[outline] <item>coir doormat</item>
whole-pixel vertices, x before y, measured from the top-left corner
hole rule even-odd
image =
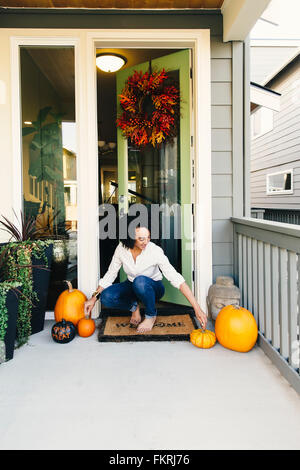
[[[187,313],[186,314],[164,315],[158,315],[155,323],[151,331],[146,333],[137,333],[137,327],[130,324],[130,316],[108,316],[104,317],[100,327],[98,338],[100,342],[139,341],[162,341],[179,340],[189,341],[191,332],[198,327],[194,315]]]

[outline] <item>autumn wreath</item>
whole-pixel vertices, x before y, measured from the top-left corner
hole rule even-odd
[[[117,120],[117,126],[121,128],[124,137],[130,138],[132,145],[138,147],[144,147],[149,144],[155,147],[159,147],[163,142],[167,142],[173,139],[177,134],[179,118],[179,90],[176,85],[166,81],[169,77],[164,70],[144,73],[136,71],[127,80],[124,88],[119,96],[120,100],[120,104],[123,111]]]

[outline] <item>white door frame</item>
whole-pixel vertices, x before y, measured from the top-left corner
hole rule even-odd
[[[178,49],[191,48],[193,52],[193,110],[195,177],[195,211],[194,215],[195,233],[195,295],[202,309],[206,310],[206,298],[208,289],[212,282],[212,206],[211,183],[211,138],[210,45],[210,31],[206,29],[153,29],[139,29],[127,30],[123,29],[97,30],[24,29],[11,31],[11,80],[13,155],[13,203],[17,214],[22,206],[22,152],[21,131],[20,74],[19,45],[70,45],[75,47],[75,101],[77,132],[78,232],[78,286],[89,297],[98,283],[100,273],[99,264],[98,190],[98,176],[97,93],[95,53],[96,47]]]

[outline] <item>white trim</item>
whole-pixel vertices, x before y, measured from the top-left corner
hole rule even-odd
[[[12,37],[10,38],[11,48],[11,105],[12,127],[12,191],[13,208],[18,217],[23,206],[23,193],[22,170],[22,153],[21,130],[21,116],[20,83],[20,64],[19,45],[18,38]]]
[[[76,65],[76,56],[79,45],[79,39],[71,37],[61,37],[29,36],[23,35],[21,36],[10,36],[11,52],[11,91],[12,113],[12,139],[13,191],[13,207],[18,216],[23,207],[23,195],[22,162],[22,135],[21,131],[22,127],[21,114],[21,80],[20,59],[19,46],[32,46],[36,45],[45,46],[49,45],[56,46],[74,46],[75,60]],[[74,101],[76,103],[77,94]]]
[[[194,129],[195,187],[195,215],[194,224],[196,236],[195,257],[195,297],[205,311],[207,292],[213,280],[212,265],[212,217],[211,144],[211,68],[210,45],[210,34],[209,30],[202,30],[198,36],[195,42],[193,58],[193,67],[194,78],[193,82],[194,92],[193,98],[194,104]]]
[[[280,111],[280,95],[272,93],[271,91],[265,90],[256,86],[251,84],[250,87],[250,97],[251,103],[276,111]]]
[[[266,174],[266,194],[272,196],[286,194],[292,194],[294,193],[293,188],[293,168],[289,168],[291,169],[282,170],[277,172],[269,173]],[[286,173],[291,173],[291,188],[290,190],[272,191],[269,190],[269,177],[275,175],[281,174],[285,174]]]
[[[210,30],[180,30],[180,35],[177,29],[165,30],[120,30],[96,30],[87,32],[87,46],[89,57],[94,47],[133,48],[189,48],[193,49],[194,71],[194,120],[195,176],[196,186],[195,203],[195,231],[197,235],[195,250],[195,295],[202,308],[206,309],[206,298],[208,289],[212,282],[212,222],[211,177],[211,138],[210,63]],[[92,123],[92,119],[97,119],[92,112],[89,117],[91,119],[89,127],[90,132],[88,154],[95,154],[92,160],[96,163],[97,148],[96,123]],[[91,110],[97,97],[96,82],[90,78],[87,101],[87,105]],[[90,60],[87,76],[92,77],[95,73],[95,56],[92,63]],[[94,164],[95,174],[98,170]]]
[[[243,45],[242,41],[232,42],[232,175],[232,189],[233,193],[232,210],[233,216],[244,216],[244,167],[244,130],[243,107],[244,93],[243,70],[241,66],[243,59]]]
[[[245,40],[248,35],[255,24],[269,4],[271,0],[224,0],[221,10],[223,15],[223,42],[238,40]]]
[[[75,91],[77,134],[78,227],[78,285],[89,296],[96,286],[99,278],[98,190],[98,170],[97,103],[95,52],[96,45],[127,48],[189,48],[193,49],[194,71],[194,133],[195,179],[196,188],[195,201],[195,231],[197,235],[195,258],[195,295],[202,308],[206,310],[206,298],[208,289],[212,282],[212,205],[211,182],[211,148],[210,53],[210,30],[183,29],[178,30],[140,29],[131,30],[117,29],[101,30],[21,29],[12,29],[12,71],[13,137],[14,147],[13,154],[14,174],[18,175],[18,181],[14,179],[14,197],[20,206],[22,198],[21,185],[21,157],[19,83],[19,64],[17,57],[19,45],[73,45],[75,49]]]
[[[30,35],[15,36],[11,37],[11,83],[12,105],[12,131],[13,153],[13,204],[18,215],[23,207],[22,163],[21,116],[21,100],[20,77],[20,60],[19,47],[24,45],[29,46],[39,45],[40,46],[74,46],[75,72],[75,110],[77,129],[81,130],[80,136],[77,130],[76,137],[77,140],[76,147],[78,149],[76,157],[78,192],[82,185],[81,179],[80,162],[84,159],[86,142],[82,139],[82,135],[86,135],[86,122],[85,117],[81,113],[82,104],[80,102],[82,86],[82,76],[84,73],[84,69],[80,52],[80,38],[72,36],[56,36],[52,30],[50,36],[38,36],[33,35],[34,30],[30,30]],[[82,224],[78,223],[77,241],[78,247],[78,267],[79,265],[79,254],[82,250],[84,236],[82,228]],[[84,199],[78,198],[78,215],[84,211],[85,202]],[[78,282],[81,287],[81,270],[78,269]]]
[[[243,74],[243,100],[244,104],[243,115],[243,140],[244,166],[243,170],[244,184],[244,216],[249,217],[251,216],[251,192],[250,188],[251,163],[251,129],[250,116],[249,109],[251,108],[250,97],[250,50],[249,37],[247,37],[243,45],[243,63],[244,67]]]

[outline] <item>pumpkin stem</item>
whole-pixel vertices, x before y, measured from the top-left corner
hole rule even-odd
[[[68,284],[68,288],[69,292],[72,292],[74,290],[71,282],[67,280],[64,281]]]

